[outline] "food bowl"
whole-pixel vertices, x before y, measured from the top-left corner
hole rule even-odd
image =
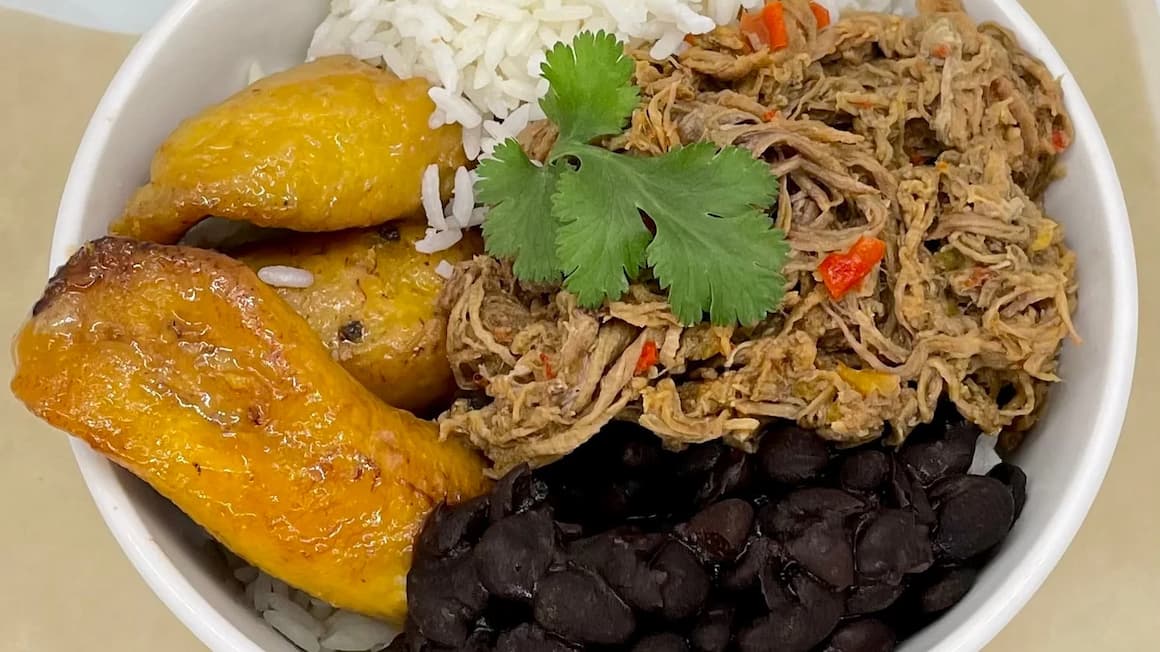
[[[1061,77],[1067,106],[1075,123],[1075,140],[1065,157],[1069,174],[1047,193],[1047,211],[1065,226],[1067,239],[1079,256],[1080,303],[1075,321],[1085,343],[1066,343],[1062,357],[1062,383],[1055,387],[1043,419],[1015,458],[1030,476],[1028,505],[1000,551],[985,569],[972,592],[950,612],[906,642],[902,650],[978,650],[1000,630],[1039,587],[1071,541],[1095,497],[1115,447],[1129,395],[1136,341],[1137,305],[1134,259],[1127,214],[1112,160],[1088,104],[1054,48],[1015,0],[966,0],[967,11],[977,20],[993,20],[1013,30],[1023,46]],[[91,121],[74,162],[60,208],[51,257],[52,267],[61,266],[80,243],[103,235],[135,187],[145,181],[154,150],[180,120],[242,88],[252,62],[269,71],[302,61],[313,30],[325,15],[328,2],[182,0],[135,48],[110,86]],[[182,514],[143,483],[90,450],[83,442],[73,441],[78,464],[104,518],[133,563],[157,594],[200,639],[214,650],[291,652],[294,648],[249,608],[238,585],[205,555],[205,535]]]

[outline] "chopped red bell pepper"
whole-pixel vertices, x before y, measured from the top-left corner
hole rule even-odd
[[[760,43],[764,44],[774,51],[788,47],[789,43],[788,33],[784,15],[784,8],[780,0],[775,0],[767,3],[760,12],[743,12],[740,23],[741,32],[756,38]]]
[[[816,2],[810,2],[809,6],[811,11],[814,15],[818,29],[822,29],[830,25],[831,21],[831,17],[828,9]]]
[[[762,12],[762,19],[769,35],[769,43],[772,50],[778,50],[788,47],[789,43],[788,31],[784,16],[784,8],[781,2],[775,1],[767,4]]]
[[[640,375],[645,373],[658,362],[659,356],[658,347],[653,341],[649,340],[644,343],[641,353],[635,366],[634,375]]]
[[[556,379],[556,373],[551,363],[550,358],[546,353],[541,352],[539,357],[543,367],[545,375],[548,379]]]
[[[740,22],[740,28],[743,34],[750,35],[773,51],[779,50],[789,46],[789,38],[787,25],[784,15],[784,6],[780,0],[770,0],[760,12],[742,12]],[[810,2],[809,7],[816,21],[818,29],[826,28],[831,22],[830,12],[818,2]]]
[[[768,45],[769,41],[769,34],[762,19],[762,11],[757,11],[753,12],[745,11],[741,13],[740,24],[740,30],[744,34],[753,38],[748,39],[755,47],[757,43]]]
[[[1059,153],[1065,150],[1070,144],[1066,132],[1061,129],[1055,129],[1052,134],[1052,143],[1056,152]]]
[[[862,236],[847,253],[831,253],[819,264],[818,271],[833,300],[839,300],[862,281],[884,257],[887,245],[881,240],[873,237]]]

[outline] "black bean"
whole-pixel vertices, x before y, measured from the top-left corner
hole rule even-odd
[[[904,444],[898,454],[898,458],[906,464],[919,482],[928,487],[947,476],[966,473],[970,466],[973,458],[976,440],[979,434],[978,429],[968,425],[961,425],[953,429],[946,431],[944,436],[925,440],[920,437],[911,440]]]
[[[750,541],[734,566],[725,570],[721,577],[721,586],[727,590],[738,592],[743,591],[755,585],[762,570],[780,555],[781,549],[778,543],[771,539],[764,537],[754,537]]]
[[[564,540],[574,540],[584,535],[584,527],[578,524],[560,521],[556,521],[556,526],[558,532]]]
[[[508,473],[495,484],[490,499],[490,516],[493,523],[512,514],[520,513],[539,506],[547,498],[548,488],[544,481],[534,476],[525,463],[517,467]]]
[[[689,648],[685,640],[679,635],[672,633],[661,633],[649,636],[642,639],[632,648],[632,652],[688,652]]]
[[[806,573],[800,572],[795,572],[790,575],[789,586],[802,606],[808,610],[814,623],[818,627],[819,635],[819,640],[829,634],[842,616],[844,609],[844,601],[841,595]]]
[[[573,643],[610,645],[624,643],[631,637],[636,627],[636,620],[631,608],[596,574],[581,570],[565,570],[550,573],[542,579],[535,598],[533,611],[537,624]]]
[[[503,633],[498,637],[495,648],[496,652],[572,652],[575,648],[552,636],[536,625],[525,623]]]
[[[847,596],[845,612],[848,615],[861,615],[874,613],[885,610],[894,604],[902,596],[907,586],[903,583],[893,584],[885,583],[869,583],[858,585],[852,588]]]
[[[408,652],[447,652],[455,648],[453,648],[439,645],[427,640],[420,636],[416,635],[408,638],[407,644],[408,646]]]
[[[896,641],[895,632],[887,625],[876,619],[863,619],[843,624],[835,631],[821,652],[890,652],[895,649]]]
[[[640,556],[640,552],[651,552],[653,544],[648,536],[628,538],[615,533],[606,533],[578,541],[569,545],[569,555],[573,562],[598,574],[633,608],[648,612],[659,612],[663,606],[661,587],[666,575],[649,567],[648,562]]]
[[[810,611],[814,621],[826,630],[822,638],[834,629],[834,625],[838,624],[845,606],[840,593],[834,592],[832,588],[815,579],[808,573],[797,572],[790,575],[790,587],[803,607]]]
[[[661,589],[663,604],[661,613],[666,618],[673,621],[687,618],[696,614],[704,604],[711,588],[709,575],[693,554],[681,543],[673,541],[662,546],[653,561],[652,568],[665,574]]]
[[[397,637],[392,643],[391,650],[396,649],[407,652],[424,652],[436,645],[424,639],[418,632],[418,627],[411,618],[408,618],[405,624],[404,634]]]
[[[763,508],[758,513],[759,529],[763,535],[787,538],[796,536],[815,523],[821,521],[839,522],[848,517],[863,511],[868,507],[862,500],[840,489],[819,487],[801,489],[791,492],[780,500]]]
[[[494,633],[487,629],[477,628],[468,638],[460,652],[491,652],[494,648]]]
[[[489,508],[489,500],[487,496],[482,496],[451,507],[439,505],[428,518],[421,533],[416,542],[415,554],[417,564],[428,558],[433,559],[460,555],[476,544],[487,526],[487,516]]]
[[[1000,463],[991,469],[987,475],[998,480],[1008,486],[1012,493],[1014,501],[1014,519],[1018,519],[1026,503],[1027,497],[1027,477],[1023,470],[1017,466],[1007,463]]]
[[[918,607],[924,614],[936,614],[948,610],[965,597],[975,582],[978,576],[978,572],[971,568],[954,568],[937,573],[934,577],[928,579],[925,587],[918,596]]]
[[[843,590],[854,582],[854,554],[850,539],[850,535],[841,524],[827,523],[821,522],[809,527],[799,536],[787,543],[786,551],[808,571],[818,578],[839,590]]]
[[[719,442],[710,442],[706,444],[688,448],[680,453],[676,469],[677,473],[682,476],[690,476],[699,477],[712,471],[727,452],[727,448]]]
[[[723,497],[743,490],[750,482],[750,471],[749,456],[739,449],[728,448],[719,456],[714,465],[707,473],[695,491],[694,500],[697,506],[710,503]]]
[[[805,652],[824,640],[838,623],[842,611],[840,598],[825,587],[805,574],[791,575],[782,594],[785,598],[772,600],[771,612],[766,616],[758,619],[738,635],[738,647],[744,652],[756,651],[783,652]]]
[[[494,523],[487,529],[476,548],[474,553],[480,579],[487,590],[497,597],[505,599],[531,601],[537,584],[547,571],[552,561],[556,547],[555,523],[543,510],[517,514]]]
[[[757,579],[766,608],[771,611],[783,611],[797,605],[797,599],[790,589],[788,581],[786,566],[779,560],[771,560],[759,569]]]
[[[938,506],[938,524],[934,539],[935,546],[945,557],[960,561],[972,558],[992,548],[1005,538],[1014,520],[1014,498],[1007,486],[994,478],[982,476],[958,476],[945,479],[933,488],[932,494]]]
[[[583,516],[588,522],[598,524],[602,527],[617,523],[624,522],[631,514],[630,496],[627,490],[618,484],[611,484],[590,489],[588,493],[588,500],[584,501],[587,509]]]
[[[891,467],[889,458],[885,452],[879,450],[869,449],[850,453],[841,464],[839,472],[839,480],[844,488],[853,491],[869,492],[878,489],[886,479]]]
[[[613,534],[625,541],[627,545],[640,554],[651,556],[663,545],[672,539],[665,534],[658,532],[643,532],[636,528],[620,528],[609,531],[609,534]]]
[[[915,515],[918,522],[929,526],[935,523],[936,518],[925,489],[913,477],[903,464],[894,464],[890,474],[890,499],[886,502],[901,509],[911,510]]]
[[[896,583],[906,574],[923,572],[931,566],[933,559],[928,528],[918,523],[913,512],[895,509],[884,509],[866,524],[859,534],[856,549],[857,571],[868,580]]]
[[[462,646],[472,630],[474,621],[479,617],[487,603],[488,595],[477,576],[475,567],[469,556],[428,562],[421,566],[413,566],[407,577],[407,588],[409,617],[422,637],[443,645],[454,647]]]
[[[794,485],[814,478],[822,472],[829,463],[829,448],[823,440],[815,434],[786,422],[779,422],[768,427],[762,436],[758,454],[762,469],[773,481]]]
[[[697,554],[707,561],[715,562],[730,561],[736,558],[745,544],[754,518],[754,509],[748,502],[738,499],[727,499],[709,506],[698,513],[686,523],[679,526],[676,531]]]
[[[731,639],[734,614],[733,608],[727,605],[715,605],[705,610],[698,619],[689,634],[689,641],[694,652],[725,652]]]
[[[626,468],[637,472],[649,469],[661,462],[663,456],[659,438],[652,436],[650,432],[644,437],[627,439],[623,443],[623,447],[619,456],[621,465]]]

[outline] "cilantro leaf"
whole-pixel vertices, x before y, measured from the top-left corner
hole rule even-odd
[[[618,178],[607,175],[621,173],[616,165],[585,165],[578,171],[567,171],[562,174],[553,199],[554,213],[561,223],[557,239],[557,254],[566,277],[566,288],[577,296],[581,305],[598,306],[606,299],[617,299],[627,291],[630,279],[635,279],[646,260],[646,251],[652,236],[642,221],[632,195],[618,191]],[[593,148],[597,152],[605,151]]]
[[[656,236],[647,248],[647,260],[663,287],[669,289],[673,311],[683,323],[699,322],[707,311],[714,324],[754,323],[779,304],[785,281],[780,272],[787,248],[780,232],[759,209],[772,203],[778,184],[767,166],[742,149],[727,148],[718,152],[713,144],[702,143],[678,149],[660,157],[629,157],[588,145],[565,145],[559,154],[579,161],[579,169],[564,172],[554,199],[555,213],[562,223],[557,250],[566,272],[565,287],[580,297],[581,304],[595,308],[604,298],[617,299],[627,288],[626,272],[631,278],[639,268],[643,226],[639,212],[644,211],[656,224]],[[611,247],[606,237],[620,245]]]
[[[560,278],[560,267],[556,252],[558,221],[552,214],[552,197],[557,183],[557,171],[549,167],[539,167],[532,162],[516,140],[510,138],[493,149],[493,158],[484,160],[478,167],[479,178],[476,190],[478,200],[493,207],[483,225],[486,251],[489,255],[514,259],[513,269],[518,278],[535,282],[552,281]]]
[[[542,66],[542,77],[550,82],[548,94],[541,100],[541,107],[550,120],[560,129],[560,141],[588,142],[598,137],[621,132],[639,101],[639,89],[631,83],[634,67],[633,60],[627,56],[622,45],[615,36],[602,31],[598,33],[586,32],[578,34],[571,45],[559,43],[546,53],[545,62]]]
[[[779,304],[784,293],[785,278],[780,272],[789,248],[780,231],[771,228],[770,219],[761,211],[752,210],[732,217],[666,221],[663,228],[658,224],[658,233],[648,249],[649,262],[662,287],[669,290],[669,301],[674,313],[685,324],[701,321],[707,308],[712,323],[720,325],[736,324],[749,325],[760,320]]]
[[[660,157],[637,157],[609,151],[589,144],[595,138],[620,132],[639,101],[639,90],[631,84],[633,64],[613,35],[582,33],[570,45],[557,45],[548,52],[542,70],[551,87],[540,105],[561,132],[545,167],[536,166],[513,139],[502,144],[478,168],[477,198],[493,208],[483,226],[488,254],[513,259],[515,276],[526,281],[558,281],[563,275],[564,285],[587,308],[620,298],[646,266],[669,293],[669,302],[679,319],[688,325],[708,317],[714,324],[754,323],[778,307],[786,281],[780,272],[789,250],[783,236],[764,212],[776,201],[777,181],[767,165],[742,149],[702,143],[680,148]],[[655,236],[646,225],[645,216],[655,225]]]
[[[653,174],[668,181],[669,191],[656,197],[653,205],[641,206],[656,221],[657,233],[648,251],[649,262],[663,288],[669,289],[669,303],[683,323],[699,322],[706,311],[714,324],[754,324],[780,303],[786,278],[780,273],[789,250],[782,233],[760,209],[771,205],[777,193],[777,181],[766,164],[754,158],[750,152],[734,147],[718,150],[710,143],[697,143],[652,160]]]

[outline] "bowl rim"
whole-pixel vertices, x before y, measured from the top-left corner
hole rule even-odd
[[[210,650],[237,652],[266,652],[237,628],[193,586],[149,533],[140,513],[116,478],[117,467],[94,451],[83,441],[70,437],[70,445],[82,476],[105,523],[141,577],[172,613]],[[177,29],[202,0],[177,0],[132,48],[107,87],[86,128],[71,165],[58,210],[51,248],[49,274],[66,262],[76,248],[77,238],[84,222],[87,197],[93,190],[99,160],[111,137],[111,129],[142,74]]]
[[[1132,384],[1137,342],[1138,297],[1135,257],[1127,208],[1111,154],[1090,106],[1066,64],[1036,22],[1016,0],[987,0],[1026,48],[1036,53],[1052,70],[1059,72],[1066,102],[1076,131],[1090,136],[1095,176],[1092,184],[1104,209],[1112,250],[1118,253],[1111,261],[1113,298],[1112,335],[1108,343],[1109,377],[1085,451],[1060,501],[1068,508],[1058,510],[1018,564],[1022,572],[1009,575],[979,610],[968,615],[933,649],[937,652],[977,651],[994,638],[1038,590],[1070,544],[1087,515],[1106,474],[1122,428]],[[151,536],[140,514],[116,478],[117,467],[77,439],[69,440],[79,468],[96,506],[125,554],[152,590],[185,626],[210,649],[234,652],[263,652],[193,586]],[[95,109],[73,160],[59,206],[50,255],[50,274],[73,253],[85,216],[86,199],[96,188],[96,166],[111,137],[111,130],[139,78],[189,13],[204,0],[178,0],[130,51]]]

